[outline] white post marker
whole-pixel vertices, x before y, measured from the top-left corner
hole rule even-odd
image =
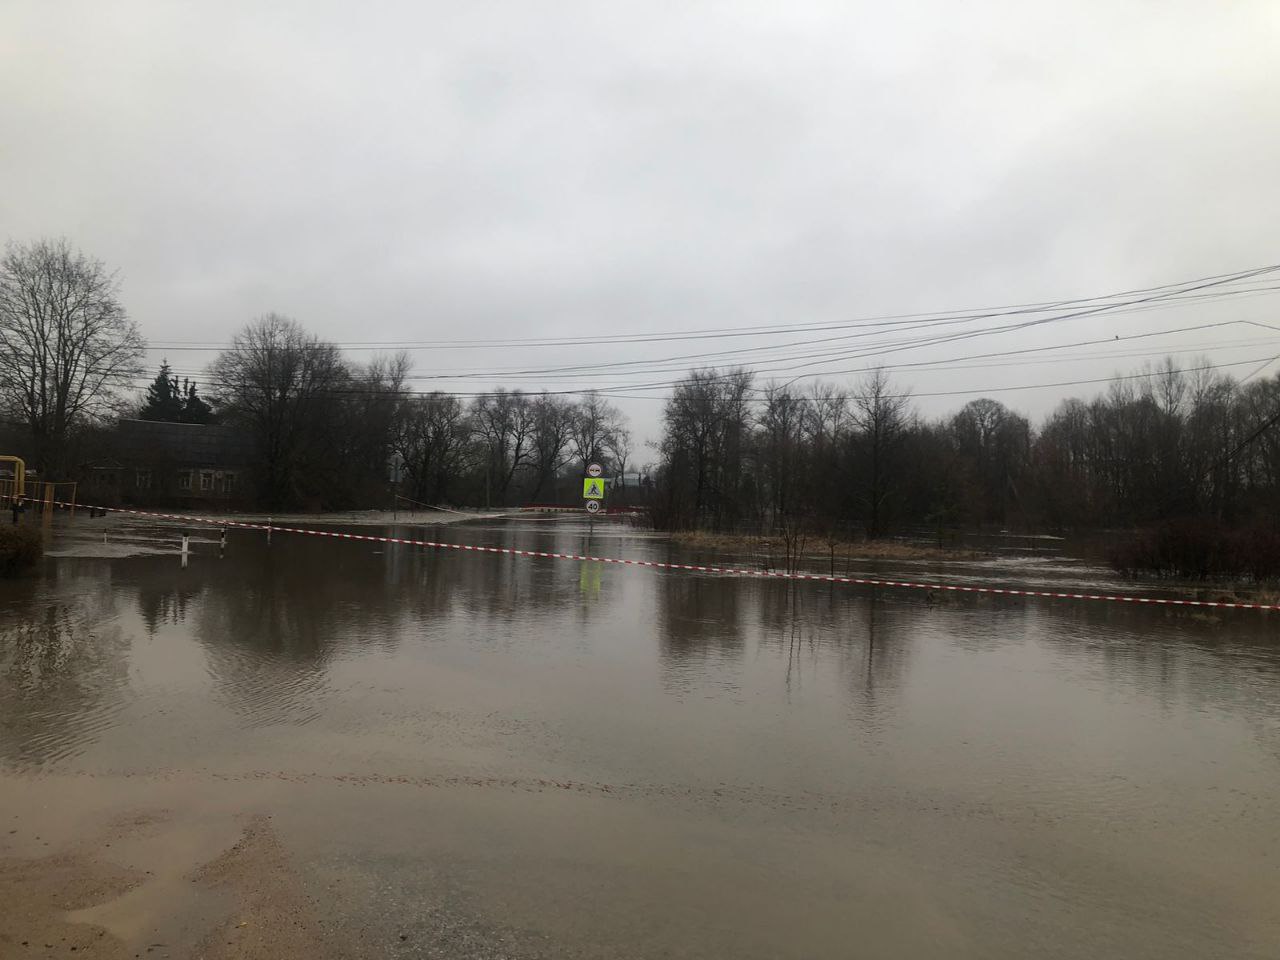
[[[182,538],[181,549],[181,553],[186,556],[189,552],[189,538],[187,535],[183,535]]]

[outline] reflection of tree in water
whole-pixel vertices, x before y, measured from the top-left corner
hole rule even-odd
[[[851,705],[870,720],[886,707],[886,697],[896,701],[910,666],[912,623],[921,625],[919,608],[896,609],[888,606],[873,592],[852,590],[838,585],[800,584],[783,581],[765,581],[760,584],[760,617],[764,627],[762,643],[777,650],[779,660],[785,664],[782,678],[790,690],[796,688],[805,668],[819,671],[834,670],[843,678],[842,687],[848,691]]]
[[[117,625],[110,622],[115,616],[111,594],[103,592],[65,599],[40,592],[0,615],[0,761],[19,768],[44,766],[79,754],[110,722],[124,702],[124,691],[128,681],[128,644]]]
[[[522,636],[524,631],[552,621],[561,622],[568,610],[577,610],[581,619],[590,619],[608,594],[608,582],[600,564],[572,564],[557,560],[446,550],[390,547],[387,557],[385,590],[394,609],[414,622],[410,635],[430,638],[436,626],[455,628],[465,623],[473,640],[488,643],[502,643]],[[513,535],[501,529],[496,537],[479,535],[479,531],[457,530],[439,534],[441,538],[515,545],[522,549],[549,552],[569,552],[579,547],[551,522],[530,524]]]
[[[860,626],[865,655],[859,656],[856,643],[847,648],[849,655],[841,657],[840,664],[846,687],[850,692],[851,705],[858,719],[872,726],[878,726],[897,705],[910,665],[911,639],[908,624],[919,623],[920,611],[908,610],[906,614],[886,607],[874,592],[852,604],[850,623]]]
[[[741,606],[747,593],[741,580],[730,578],[709,578],[679,575],[668,575],[657,578],[659,644],[662,684],[669,690],[687,690],[695,681],[712,679],[722,685],[725,678],[718,674],[725,660],[742,658],[745,642],[741,620]]]
[[[553,577],[552,562],[505,555],[463,553],[390,545],[363,544],[284,535],[271,546],[248,537],[232,543],[224,560],[210,559],[203,575],[207,586],[196,609],[193,634],[203,647],[218,691],[236,711],[253,723],[296,722],[316,715],[330,662],[361,647],[392,649],[403,642],[431,641],[438,627],[442,636],[454,636],[462,624],[470,628],[469,636],[481,642],[510,641],[544,610],[563,615],[566,598],[577,596],[577,582]],[[419,538],[424,531],[404,528],[392,534]],[[555,545],[547,540],[534,548],[547,550]],[[153,606],[178,603],[151,599]]]
[[[208,667],[217,691],[232,709],[250,723],[297,722],[315,716],[316,701],[325,689],[325,669],[343,633],[345,594],[341,578],[331,574],[318,576],[312,567],[264,550],[247,556],[242,553],[225,572],[234,575],[235,583],[221,583],[205,592],[194,622],[194,637],[205,648]]]
[[[161,624],[177,625],[186,621],[192,603],[204,590],[204,584],[191,578],[175,578],[172,574],[171,558],[166,557],[152,575],[143,575],[138,580],[137,601],[139,613],[150,635],[154,635]]]

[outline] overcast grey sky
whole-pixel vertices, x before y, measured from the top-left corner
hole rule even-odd
[[[223,342],[252,316],[278,310],[337,342],[548,336],[832,322],[876,315],[1094,295],[1280,262],[1280,4],[1270,0],[1075,0],[1071,2],[559,2],[174,2],[0,0],[0,240],[61,234],[122,271],[125,306],[178,369],[198,369],[212,354],[176,350],[175,341]],[[1274,294],[1062,323],[884,357],[901,362],[1163,330],[1232,317],[1280,323],[1279,298]],[[707,342],[413,352],[417,372],[485,371],[655,358],[780,343],[795,336]],[[1057,363],[894,374],[921,394],[1106,376],[1143,361],[1077,350]],[[1205,350],[1216,363],[1262,357],[1280,338],[1259,328],[1229,327],[1126,343],[1127,351]],[[1078,388],[992,394],[1037,417]],[[622,399],[642,437],[653,435],[660,403]],[[597,380],[513,380],[526,389],[671,378],[601,375]],[[501,377],[414,383],[416,388],[484,389]],[[969,398],[921,397],[920,408],[932,415]]]

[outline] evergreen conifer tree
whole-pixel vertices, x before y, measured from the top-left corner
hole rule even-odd
[[[139,415],[142,419],[160,421],[176,421],[181,420],[184,404],[179,391],[177,378],[171,377],[171,370],[168,364],[163,362],[159,372],[147,390],[146,398]]]
[[[184,378],[181,419],[184,423],[207,424],[213,421],[213,413],[211,406],[198,395],[196,384]]]

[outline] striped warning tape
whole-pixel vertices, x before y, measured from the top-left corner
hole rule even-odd
[[[1119,595],[893,580],[812,573],[786,572],[726,566],[691,564],[521,549],[321,530],[121,508],[94,507],[81,504],[79,508],[206,525],[369,542],[524,557],[590,562],[668,570],[754,578],[833,583],[852,585],[1012,597],[1088,601],[1104,601],[1157,606],[1268,611],[1280,611],[1280,604],[1275,604]],[[70,507],[70,503],[53,501],[57,506]]]

